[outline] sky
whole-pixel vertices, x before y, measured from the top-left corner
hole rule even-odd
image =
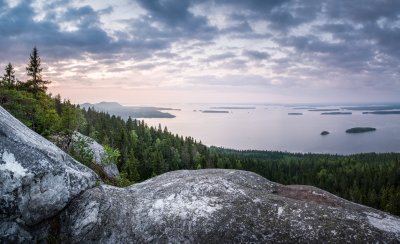
[[[43,67],[43,78],[53,81],[48,90],[54,94],[58,93],[76,103],[108,101],[115,101],[125,104],[187,103],[207,102],[232,103],[380,102],[400,101],[400,1],[396,0],[231,0],[118,0],[111,1],[93,0],[39,0],[35,1],[0,0],[0,65],[4,68],[9,61],[14,65],[18,79],[26,79],[25,70],[30,52],[34,46],[38,48]]]

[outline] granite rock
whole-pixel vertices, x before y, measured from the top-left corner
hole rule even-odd
[[[126,188],[118,188],[105,185],[90,189],[72,201],[61,215],[61,231],[65,243],[224,243],[307,242],[353,243],[358,242],[400,242],[400,218],[371,208],[350,202],[317,188],[309,186],[285,186],[270,181],[254,173],[235,170],[209,169],[207,170],[169,172],[146,181]]]
[[[76,131],[72,134],[72,138],[71,142],[72,146],[77,143],[81,140],[85,141],[88,146],[92,152],[93,154],[93,159],[95,164],[101,168],[102,172],[109,178],[113,178],[115,179],[120,177],[119,171],[117,165],[113,163],[104,162],[104,155],[105,151],[102,145],[101,145],[96,141],[95,140]]]
[[[36,240],[29,232],[31,227],[56,215],[74,198],[87,189],[93,187],[100,178],[91,170],[73,159],[53,144],[28,128],[0,106],[0,236],[2,241],[23,241]]]

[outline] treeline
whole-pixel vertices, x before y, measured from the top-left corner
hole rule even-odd
[[[26,68],[28,80],[22,81],[16,78],[14,68],[10,62],[6,67],[5,74],[1,77],[0,84],[0,105],[9,111],[18,119],[35,131],[48,138],[52,135],[59,133],[70,133],[77,129],[85,123],[82,112],[77,106],[71,104],[69,100],[61,101],[60,95],[52,97],[51,93],[46,95],[47,87],[51,82],[43,79],[42,74],[41,61],[36,46],[30,55],[28,64]]]
[[[284,184],[289,184],[312,185],[328,191],[343,198],[395,214],[400,215],[400,153],[365,153],[346,156],[322,154],[307,154],[265,151],[240,151],[217,148],[210,148],[219,158],[223,158],[227,161],[240,161],[243,169],[255,172],[270,180]]]
[[[116,184],[122,186],[142,181],[154,176],[170,171],[181,169],[222,168],[241,169],[255,172],[270,180],[284,184],[300,184],[313,185],[347,199],[395,214],[400,216],[400,153],[384,153],[378,154],[372,153],[347,156],[316,154],[306,154],[266,151],[238,151],[205,146],[190,137],[184,137],[173,134],[160,126],[156,128],[147,126],[143,121],[129,119],[127,120],[91,109],[83,110],[58,96],[46,95],[46,85],[51,82],[42,80],[40,60],[35,47],[30,56],[27,68],[28,81],[22,82],[15,78],[15,73],[11,64],[7,65],[4,75],[0,81],[0,105],[6,109],[29,127],[45,137],[70,136],[75,130],[94,139],[111,150],[115,161],[121,173],[121,179]],[[79,151],[72,153],[74,157],[89,165],[86,161],[87,157],[79,155]]]
[[[80,128],[80,132],[96,140],[101,144],[110,146],[119,150],[120,156],[117,165],[123,175],[132,182],[138,182],[166,172],[181,169],[193,169],[204,168],[211,165],[207,165],[206,160],[209,151],[205,146],[197,142],[192,137],[181,137],[168,132],[167,128],[162,129],[161,126],[157,128],[147,126],[143,121],[129,119],[125,121],[120,117],[112,116],[103,112],[98,112],[90,108],[82,111],[87,122],[85,126]]]

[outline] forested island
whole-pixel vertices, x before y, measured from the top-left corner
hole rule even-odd
[[[212,107],[209,109],[220,109],[235,110],[252,110],[257,108],[255,107],[250,107],[234,106],[223,106],[219,107]]]
[[[127,106],[122,106],[121,104],[114,102],[102,102],[94,104],[86,103],[80,105],[81,108],[88,109],[90,108],[98,111],[107,112],[113,115],[120,116],[125,119],[132,118],[173,118],[176,116],[169,113],[160,112],[164,110],[169,111],[179,111],[179,109],[168,108],[152,107]]]
[[[338,111],[341,109],[310,109],[307,111],[318,112],[325,112],[334,111]]]
[[[375,105],[359,106],[345,107],[341,107],[342,109],[351,110],[367,110],[372,111],[389,110],[400,109],[400,104],[394,104],[390,105]]]
[[[223,110],[203,110],[202,113],[229,113],[229,111]]]
[[[319,187],[344,198],[395,214],[400,216],[400,153],[368,153],[346,156],[322,154],[306,154],[270,151],[238,151],[206,146],[191,137],[183,137],[172,133],[165,127],[150,127],[143,122],[129,117],[125,120],[120,116],[111,115],[103,111],[97,111],[91,108],[83,109],[58,95],[47,94],[47,85],[51,82],[42,78],[39,56],[35,47],[30,57],[27,69],[29,78],[26,82],[18,80],[15,76],[15,71],[12,64],[7,65],[5,72],[0,82],[0,105],[30,128],[46,138],[51,139],[58,136],[69,137],[76,131],[94,139],[101,144],[108,147],[120,173],[119,181],[110,181],[109,184],[124,186],[143,181],[157,175],[170,171],[181,169],[196,169],[215,168],[238,169],[255,172],[273,181],[284,184],[311,185]],[[93,166],[93,155],[87,154],[87,146],[84,142],[79,144],[80,150],[66,152],[87,166]],[[356,127],[350,130],[355,131],[375,130],[375,128]],[[229,111],[218,111],[225,113]]]
[[[352,112],[323,112],[325,113],[321,113],[321,115],[352,115]]]
[[[370,127],[355,127],[353,128],[348,129],[347,128],[346,133],[362,133],[367,132],[376,131],[376,128]]]
[[[303,113],[288,113],[288,115],[303,115]]]
[[[400,111],[396,110],[394,111],[378,111],[364,112],[361,114],[369,114],[384,115],[399,114],[400,114]]]
[[[313,107],[295,107],[291,109],[298,110],[314,110],[317,108]]]
[[[329,134],[331,133],[327,131],[323,131],[319,134],[324,136]]]

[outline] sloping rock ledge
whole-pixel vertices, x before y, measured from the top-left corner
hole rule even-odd
[[[184,242],[197,243],[270,242],[331,242],[335,243],[350,242],[395,242],[400,240],[400,219],[380,211],[350,202],[314,187],[306,186],[284,186],[270,181],[254,173],[235,170],[209,169],[205,170],[170,172],[127,188],[117,188],[105,185],[88,190],[73,201],[62,214],[62,234],[68,242],[117,243],[135,242],[140,243],[180,243]]]
[[[31,242],[37,239],[37,235],[47,237],[50,227],[44,223],[58,214],[73,199],[87,189],[95,186],[100,179],[93,171],[75,160],[47,140],[28,128],[0,107],[0,243],[7,242]]]

